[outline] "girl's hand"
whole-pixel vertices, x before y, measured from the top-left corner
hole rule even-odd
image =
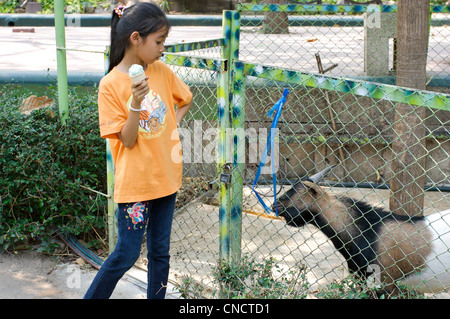
[[[130,112],[128,116],[127,120],[121,131],[118,135],[121,141],[126,148],[132,148],[135,144],[137,139],[139,127],[140,112]],[[140,110],[141,108],[141,104],[145,97],[150,91],[147,80],[148,80],[148,76],[145,79],[138,83],[131,85],[133,96],[131,103],[131,107],[135,109]]]
[[[136,109],[140,109],[141,108],[141,104],[145,97],[149,92],[150,91],[147,80],[149,80],[147,76],[145,79],[140,82],[136,83],[132,83],[131,87],[133,94],[133,98],[131,104],[132,107]]]

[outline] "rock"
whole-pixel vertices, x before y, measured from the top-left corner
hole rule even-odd
[[[42,11],[42,4],[37,2],[28,2],[26,6],[26,11],[24,12],[34,14]]]
[[[86,263],[86,261],[80,257],[81,258],[77,258],[75,261],[75,263],[79,265],[80,266],[84,266]]]
[[[29,114],[34,110],[41,109],[46,107],[50,107],[54,104],[54,100],[47,97],[48,96],[37,97],[36,95],[32,95],[27,98],[23,100],[21,107],[18,109],[24,114]]]

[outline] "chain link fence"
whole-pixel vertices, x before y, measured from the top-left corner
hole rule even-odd
[[[289,88],[290,92],[279,123],[277,180],[281,185],[276,190],[280,196],[295,183],[330,165],[337,164],[326,180],[320,184],[330,194],[364,200],[375,206],[388,208],[391,195],[388,184],[395,173],[391,170],[392,162],[396,155],[392,145],[395,134],[393,130],[397,102],[390,100],[392,92],[390,87],[374,85],[369,91],[365,82],[352,83],[354,89],[349,92],[337,92],[320,85],[313,87],[298,83],[298,76],[304,76],[301,82],[312,81],[318,84],[322,81],[340,81],[335,79],[308,76],[290,71],[278,71],[255,64],[251,73],[271,77],[277,71],[284,82],[266,80],[264,85],[255,85],[255,77],[246,77],[246,130],[270,127],[266,114],[284,88]],[[313,291],[332,280],[342,280],[348,273],[345,259],[337,252],[330,239],[325,236],[323,231],[311,225],[299,229],[286,227],[285,222],[275,217],[264,216],[264,210],[253,195],[251,188],[257,169],[252,165],[246,165],[245,176],[247,181],[244,193],[242,244],[243,252],[257,258],[274,257],[286,271],[306,265],[308,281]],[[448,209],[450,201],[449,188],[449,130],[450,120],[448,111],[429,108],[423,122],[429,133],[426,138],[427,158],[425,171],[428,191],[424,192],[425,200],[424,211],[426,215]],[[273,204],[273,192],[271,176],[266,174],[266,185],[259,185],[259,192],[265,194],[264,200],[269,207]],[[378,99],[365,94],[373,89],[383,93],[383,97]],[[328,205],[332,205],[334,200],[329,200]]]
[[[396,63],[396,6],[387,5],[383,6],[372,4],[364,6],[360,5],[301,5],[292,0],[292,4],[281,5],[259,4],[238,4],[238,8],[242,13],[240,58],[245,61],[300,70],[310,73],[318,73],[315,54],[319,53],[325,67],[337,65],[326,74],[346,77],[374,79],[379,80],[381,76],[386,83],[395,83],[391,76],[395,75]],[[448,65],[450,15],[448,13],[448,6],[432,5],[430,17],[430,31],[427,70],[428,81],[436,86],[449,79],[450,73]]]
[[[299,6],[289,6],[284,9],[289,16],[288,34],[265,34],[264,24],[269,8],[261,5],[241,5],[238,11],[227,11],[224,15],[224,38],[196,43],[184,43],[168,47],[164,59],[191,88],[194,94],[194,102],[191,111],[179,132],[182,140],[184,167],[184,186],[180,192],[171,243],[171,279],[179,283],[187,276],[211,290],[216,289],[213,274],[221,259],[234,260],[246,255],[260,262],[274,257],[278,266],[275,277],[281,277],[295,269],[305,269],[311,295],[334,280],[342,280],[349,274],[346,261],[323,231],[311,225],[300,228],[288,227],[282,218],[266,212],[252,190],[260,159],[266,145],[272,119],[266,115],[287,87],[290,91],[276,130],[275,162],[266,162],[267,167],[275,167],[278,185],[274,190],[270,168],[262,173],[255,187],[269,207],[273,204],[275,195],[278,199],[295,183],[332,164],[338,164],[320,185],[328,194],[362,199],[375,206],[388,208],[391,195],[388,183],[397,176],[391,165],[397,156],[393,143],[399,140],[394,128],[398,121],[405,121],[406,115],[398,110],[400,105],[408,105],[415,116],[418,109],[426,111],[419,125],[425,127],[426,135],[420,145],[425,148],[426,158],[422,176],[425,180],[425,190],[411,198],[413,202],[423,195],[425,216],[450,208],[450,107],[448,94],[409,90],[386,84],[344,79],[333,75],[358,78],[364,75],[364,30],[362,13],[338,14],[343,10],[340,5],[332,14],[306,13],[308,8],[301,5],[300,15],[290,16]],[[440,41],[438,37],[445,39],[447,28],[431,26],[428,76],[449,76],[443,64],[449,41]],[[320,64],[323,70],[334,64],[339,64],[324,75],[319,72]],[[446,245],[450,233],[444,233],[442,239]],[[272,6],[274,13],[284,6]],[[444,267],[440,276],[450,271]]]
[[[364,200],[373,205],[388,208],[392,197],[389,184],[398,172],[393,169],[393,162],[398,155],[393,144],[398,137],[395,128],[397,121],[408,121],[408,115],[398,112],[400,102],[427,108],[418,126],[425,126],[426,136],[422,144],[426,149],[426,158],[421,178],[425,178],[425,191],[420,194],[410,194],[412,203],[420,201],[420,196],[424,196],[424,215],[446,210],[450,207],[449,184],[449,139],[450,117],[447,98],[443,97],[445,108],[433,107],[425,102],[435,98],[424,98],[418,103],[406,101],[407,92],[397,87],[316,75],[321,73],[359,79],[367,79],[390,83],[390,75],[395,74],[395,6],[356,6],[260,5],[241,4],[240,60],[253,64],[245,66],[245,100],[246,130],[271,127],[266,113],[281,95],[284,88],[289,87],[290,93],[279,122],[277,180],[285,185],[275,190],[279,196],[294,183],[332,164],[338,164],[323,184],[327,193]],[[306,265],[308,281],[313,291],[334,279],[343,279],[347,274],[347,263],[322,230],[310,225],[301,229],[283,227],[285,222],[274,218],[261,218],[265,211],[252,195],[251,186],[244,191],[242,245],[243,251],[257,258],[275,257],[286,271]],[[447,39],[448,8],[433,6],[432,11],[429,44],[427,71],[429,82],[438,87],[448,79],[449,73],[446,62],[449,43]],[[249,183],[255,178],[256,166],[246,164],[245,177]],[[265,186],[267,206],[273,203],[274,191]],[[404,141],[411,150],[415,147],[410,141]],[[448,88],[433,88],[446,93]],[[413,162],[406,170],[413,170]],[[443,237],[450,237],[448,231]],[[266,181],[271,182],[270,174]]]

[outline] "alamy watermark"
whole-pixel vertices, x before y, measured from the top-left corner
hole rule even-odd
[[[367,8],[367,14],[366,27],[369,28],[381,28],[381,12],[380,7],[379,5],[370,4]]]
[[[65,20],[66,18],[65,25],[68,27],[81,27],[81,17],[82,15],[78,13],[73,13],[75,14],[69,14],[65,15]]]
[[[193,123],[193,128],[181,127],[172,135],[172,139],[180,138],[181,143],[172,149],[171,155],[172,159],[175,163],[193,163],[210,164],[219,162],[218,144],[219,134],[224,134],[223,138],[228,142],[224,144],[225,150],[225,162],[229,163],[248,164],[259,164],[264,153],[267,153],[261,173],[264,174],[271,174],[273,169],[276,173],[279,168],[279,128],[270,129],[264,128],[249,128],[245,129],[241,128],[228,128],[222,131],[215,127],[209,127],[203,130],[203,122],[196,119]],[[270,134],[270,155],[267,151],[269,132]],[[180,147],[182,151],[181,157]]]
[[[77,289],[81,288],[81,270],[79,266],[77,265],[70,265],[66,268],[66,273],[67,271],[68,275],[66,279],[66,284],[69,289]]]
[[[371,274],[367,277],[367,285],[369,288],[378,289],[381,287],[381,269],[379,265],[377,264],[369,264],[366,272]]]

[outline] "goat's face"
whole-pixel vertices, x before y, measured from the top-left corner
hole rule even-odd
[[[316,203],[317,197],[322,195],[323,191],[320,187],[313,183],[308,181],[303,181],[296,184],[279,198],[277,202],[277,206],[280,216],[283,217],[288,225],[296,227],[301,227],[313,220],[317,212]],[[272,208],[275,209],[275,204]]]

